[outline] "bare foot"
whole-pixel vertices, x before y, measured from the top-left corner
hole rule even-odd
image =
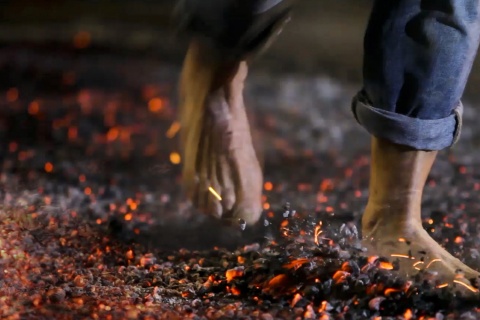
[[[226,66],[218,64],[218,57],[207,58],[207,49],[192,47],[185,63],[182,87],[183,95],[181,118],[184,160],[183,167],[183,179],[187,192],[194,206],[205,213],[232,223],[253,224],[259,220],[262,211],[261,202],[263,175],[253,146],[249,124],[243,100],[243,88],[248,69],[245,61]]]
[[[249,224],[253,224],[258,221],[261,213],[262,173],[252,142],[248,120],[243,104],[238,101],[228,101],[224,92],[221,90],[209,96],[207,110],[204,116],[204,125],[200,140],[200,146],[196,166],[197,175],[193,187],[193,193],[192,197],[194,205],[207,213],[235,223],[240,219]]]
[[[387,258],[397,266],[400,274],[408,278],[419,277],[423,280],[427,281],[438,288],[449,287],[461,292],[470,296],[478,294],[477,284],[479,279],[480,273],[472,269],[453,256],[439,245],[423,228],[420,222],[416,220],[408,224],[393,223],[395,220],[390,220],[385,223],[379,221],[374,225],[364,224],[363,232],[364,236],[364,244],[368,250],[368,255],[375,255]]]

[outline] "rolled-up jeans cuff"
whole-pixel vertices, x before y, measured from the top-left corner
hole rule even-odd
[[[358,123],[366,129],[369,133],[378,138],[385,139],[397,144],[408,146],[418,150],[441,150],[449,147],[456,143],[460,137],[462,124],[463,106],[460,101],[458,105],[453,111],[451,115],[445,118],[432,120],[415,118],[373,107],[369,101],[363,90],[354,97],[352,104],[352,111]]]

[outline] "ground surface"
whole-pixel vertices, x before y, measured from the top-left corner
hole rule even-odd
[[[367,134],[354,122],[349,110],[350,98],[360,86],[338,82],[328,77],[286,73],[272,75],[263,68],[251,73],[246,95],[265,169],[265,218],[258,227],[228,229],[195,213],[182,196],[179,184],[176,114],[176,82],[179,70],[177,65],[150,58],[139,58],[92,48],[86,50],[52,46],[39,48],[11,46],[0,52],[0,154],[1,164],[0,195],[2,200],[0,230],[0,313],[3,318],[67,319],[104,318],[255,318],[267,319],[318,318],[363,319],[384,316],[411,318],[445,317],[475,319],[480,303],[463,301],[452,296],[448,288],[437,289],[413,282],[408,284],[396,278],[390,262],[356,257],[358,220],[366,202],[369,159]],[[429,179],[424,205],[424,222],[430,233],[458,257],[475,267],[480,266],[478,221],[480,180],[478,111],[467,102],[463,139],[451,152],[442,154]]]

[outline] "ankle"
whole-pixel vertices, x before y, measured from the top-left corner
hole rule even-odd
[[[372,232],[391,233],[395,234],[398,233],[404,234],[409,232],[415,225],[421,225],[421,220],[420,211],[421,213],[420,203],[411,203],[403,201],[394,201],[378,203],[379,202],[369,201],[362,218],[362,229],[365,235]]]

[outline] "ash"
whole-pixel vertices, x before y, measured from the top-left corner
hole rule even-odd
[[[6,48],[0,54],[0,178],[0,316],[7,319],[226,319],[476,319],[480,302],[463,299],[456,295],[455,288],[432,287],[420,277],[413,281],[404,281],[395,275],[395,261],[364,255],[360,243],[359,220],[368,195],[369,137],[355,122],[350,113],[350,100],[359,85],[340,83],[327,77],[292,74],[273,74],[267,70],[252,70],[247,88],[247,101],[265,171],[264,217],[258,225],[249,228],[225,226],[196,212],[184,198],[180,188],[176,86],[180,66],[157,60],[118,55],[93,49],[81,52],[64,48]],[[425,192],[423,219],[428,232],[458,258],[472,266],[479,266],[478,191],[480,187],[478,140],[480,129],[475,123],[479,112],[466,102],[465,123],[461,142],[452,150],[442,153],[431,174]]]

